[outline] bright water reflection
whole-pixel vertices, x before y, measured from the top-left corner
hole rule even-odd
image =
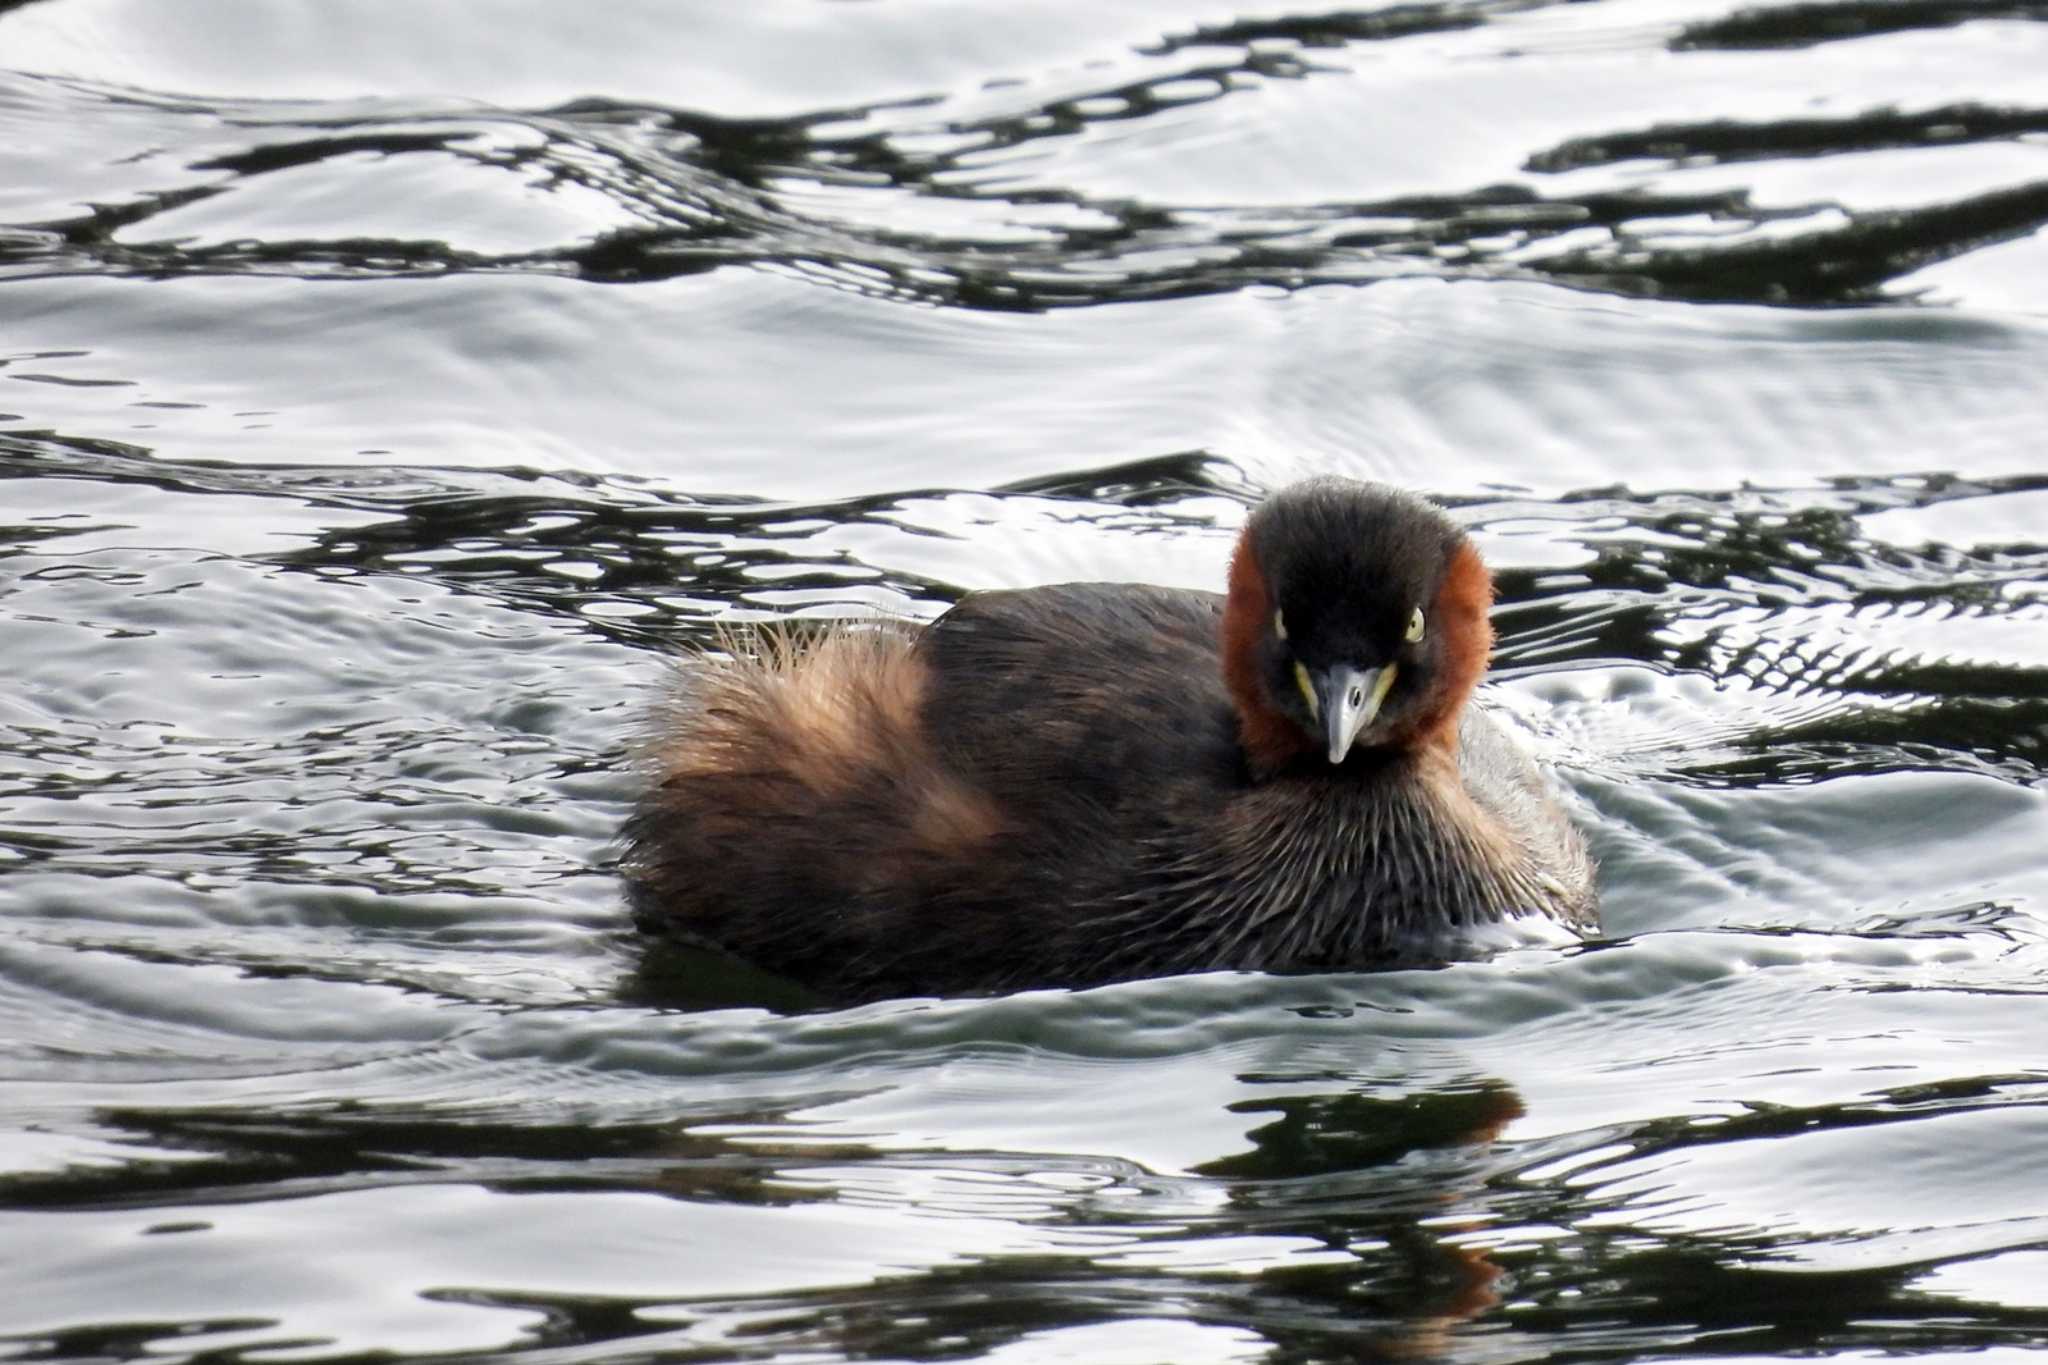
[[[558,5],[0,0],[0,1267],[0,1357],[271,1360],[515,1350],[528,1359],[1229,1361],[1972,1352],[2048,1333],[2044,1014],[2048,334],[2048,26],[2036,5],[1436,3],[1293,15],[1190,5]],[[668,647],[733,619],[880,610],[927,617],[974,587],[1107,577],[1214,587],[1243,509],[1265,489],[1320,468],[1399,481],[1445,497],[1501,573],[1496,697],[1560,771],[1603,862],[1610,943],[1422,973],[1282,979],[1216,975],[1095,990],[805,1012],[773,987],[631,943],[606,858],[632,789],[622,752]]]

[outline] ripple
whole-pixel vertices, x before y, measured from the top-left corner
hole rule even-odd
[[[258,22],[219,2],[0,4],[0,276],[10,327],[0,386],[0,1248],[29,1250],[0,1353],[61,1356],[668,1355],[707,1359],[1484,1359],[1978,1350],[2035,1344],[2044,954],[2042,675],[2042,17],[2030,5],[1418,4],[1324,15],[1091,6],[609,7],[603,18],[508,0],[454,10],[277,0]],[[702,956],[647,954],[627,933],[607,850],[634,790],[622,756],[670,649],[737,619],[877,612],[926,619],[972,588],[1100,577],[1214,588],[1248,505],[1311,470],[1393,480],[1443,497],[1499,570],[1501,648],[1489,696],[1556,770],[1602,859],[1607,938],[1422,972],[1286,977],[1233,974],[836,1010]]]
[[[2048,218],[2031,139],[2044,125],[2026,64],[1942,25],[1875,24],[1856,64],[1831,65],[1821,90],[1804,54],[1759,57],[1672,27],[1660,62],[1616,57],[1661,35],[1592,7],[1423,6],[1369,15],[1276,18],[1149,35],[1077,13],[1072,41],[1100,46],[984,81],[978,94],[927,94],[912,54],[987,52],[987,32],[943,23],[947,43],[893,40],[899,85],[840,97],[815,61],[807,106],[789,110],[786,76],[741,59],[687,81],[718,113],[591,95],[632,81],[615,68],[590,86],[525,100],[428,44],[443,66],[408,69],[380,100],[361,99],[414,61],[351,32],[339,46],[366,51],[344,100],[248,100],[245,81],[168,35],[154,53],[158,78],[201,82],[148,97],[104,45],[81,44],[61,20],[14,22],[35,72],[14,101],[143,145],[120,160],[150,173],[126,194],[57,155],[37,159],[40,180],[59,186],[0,269],[368,277],[509,270],[644,282],[738,264],[881,297],[1023,312],[1242,289],[1398,278],[1550,278],[1623,293],[1778,304],[1870,302],[1927,267],[2002,243],[2027,243]],[[302,91],[332,85],[332,68],[298,46],[276,57]],[[873,42],[901,20],[865,16],[798,32]],[[744,49],[755,28],[731,17],[701,24],[697,43]],[[499,91],[499,106],[418,98],[421,91]],[[1487,70],[1490,114],[1472,111],[1470,72]],[[1601,126],[1618,105],[1648,120],[1634,129]],[[1356,155],[1351,129],[1377,127],[1370,157]],[[1886,159],[1904,155],[1941,172],[1902,174]],[[2014,23],[2014,46],[2035,44],[2034,26]],[[771,48],[798,63],[783,33]]]

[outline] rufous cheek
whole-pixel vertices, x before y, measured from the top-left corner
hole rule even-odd
[[[1266,633],[1277,620],[1272,595],[1248,532],[1240,538],[1232,557],[1220,639],[1224,680],[1238,716],[1241,742],[1253,769],[1270,773],[1313,746],[1297,725],[1273,707],[1261,683]]]
[[[1442,623],[1437,627],[1439,669],[1428,699],[1418,719],[1418,737],[1455,743],[1458,715],[1487,669],[1494,641],[1489,611],[1495,594],[1492,577],[1470,541],[1463,541],[1453,550],[1431,614],[1432,623]]]

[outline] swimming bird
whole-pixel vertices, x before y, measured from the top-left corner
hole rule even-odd
[[[725,658],[689,660],[646,748],[650,785],[625,830],[623,868],[640,928],[728,952],[841,1000],[1094,984],[1211,969],[1346,970],[1439,962],[1471,953],[1494,926],[1555,926],[1584,935],[1597,923],[1593,863],[1542,774],[1472,698],[1492,651],[1492,579],[1470,539],[1437,506],[1395,488],[1324,476],[1285,488],[1254,509],[1237,541],[1223,594],[1122,583],[1084,583],[972,593],[925,628],[903,623],[769,629]]]

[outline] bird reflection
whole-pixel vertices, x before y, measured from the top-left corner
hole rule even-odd
[[[1268,1231],[1293,1231],[1349,1251],[1358,1261],[1348,1272],[1290,1280],[1288,1293],[1327,1296],[1347,1316],[1367,1307],[1375,1323],[1366,1329],[1365,1356],[1407,1359],[1443,1356],[1458,1328],[1498,1305],[1501,1269],[1484,1250],[1455,1240],[1485,1224],[1482,1218],[1457,1219],[1457,1209],[1483,1186],[1488,1166],[1479,1159],[1526,1110],[1507,1084],[1488,1078],[1469,1087],[1391,1095],[1351,1091],[1293,1095],[1242,1102],[1232,1112],[1275,1116],[1248,1133],[1251,1149],[1201,1166],[1201,1174],[1238,1182],[1231,1201],[1243,1211],[1281,1215]],[[1301,1078],[1244,1078],[1293,1084]]]

